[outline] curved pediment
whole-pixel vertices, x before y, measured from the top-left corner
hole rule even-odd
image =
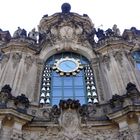
[[[58,44],[58,42],[73,42],[79,44],[80,43],[87,44],[84,46],[90,46],[90,42],[86,43],[88,39],[88,36],[91,31],[94,27],[94,24],[93,24],[88,16],[84,14],[83,16],[79,15],[80,14],[69,12],[71,11],[66,11],[62,9],[62,12],[60,13],[55,13],[54,15],[50,16],[46,15],[42,18],[38,27],[39,27],[39,31],[45,39],[47,43],[49,46],[53,46],[54,44]],[[61,6],[64,8],[66,8],[62,6],[64,5]]]

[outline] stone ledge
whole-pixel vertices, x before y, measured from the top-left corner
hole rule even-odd
[[[23,120],[27,121],[31,121],[33,118],[33,116],[21,113],[20,113],[13,109],[0,109],[0,115],[11,115]]]

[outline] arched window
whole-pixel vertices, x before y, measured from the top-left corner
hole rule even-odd
[[[135,61],[136,61],[136,65],[139,70],[140,70],[140,50],[138,51],[136,51],[132,53],[132,55]]]
[[[84,57],[82,55],[69,52],[65,52],[65,53],[56,54],[52,56],[46,61],[43,72],[42,79],[41,90],[40,99],[40,103],[46,104],[50,104],[54,105],[55,104],[59,104],[60,99],[72,99],[79,100],[81,104],[90,103],[97,103],[98,101],[94,76],[93,71],[88,60]]]

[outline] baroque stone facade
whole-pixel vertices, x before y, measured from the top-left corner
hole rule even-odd
[[[0,46],[1,50],[0,55],[0,108],[0,139],[3,140],[140,140],[140,134],[140,69],[137,65],[137,62],[133,56],[133,52],[140,52],[140,31],[134,27],[124,30],[122,36],[116,24],[112,29],[108,28],[105,32],[101,29],[95,29],[94,25],[87,14],[80,15],[76,13],[70,12],[71,6],[67,3],[62,4],[62,12],[53,14],[52,16],[44,15],[38,27],[38,32],[34,29],[27,34],[26,30],[19,27],[12,37],[9,32],[0,30]],[[94,80],[96,84],[97,96],[95,92],[92,97],[87,90],[87,98],[90,99],[86,104],[81,104],[79,100],[73,99],[62,99],[58,105],[51,105],[50,100],[51,96],[51,92],[46,95],[40,93],[41,91],[42,77],[45,63],[45,61],[55,54],[69,52],[71,52],[79,54],[87,58],[92,69],[91,76],[94,72]],[[78,73],[83,67],[79,69],[70,73],[74,75]],[[50,78],[48,78],[48,82],[49,88],[53,88],[50,85]],[[49,71],[54,70],[50,68],[47,74],[50,75]],[[95,35],[99,39],[95,41]],[[80,67],[80,64],[77,59],[78,66]],[[41,99],[45,99],[43,103]],[[87,86],[88,89],[88,81]]]

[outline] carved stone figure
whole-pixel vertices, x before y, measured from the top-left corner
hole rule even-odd
[[[127,84],[126,91],[127,89],[127,93],[139,93],[138,89],[137,89],[136,85],[130,82]]]
[[[92,45],[96,44],[95,43],[94,37],[96,33],[96,29],[94,28],[93,28],[90,33],[87,34],[87,38]]]
[[[127,90],[126,94],[128,98],[129,97],[131,100],[133,104],[140,104],[140,100],[139,102],[140,98],[140,93],[135,84],[134,84],[130,82],[127,84],[126,90]]]
[[[133,31],[131,32],[135,35],[134,36],[138,35],[139,37],[140,33],[140,29],[139,31],[136,27],[131,27],[130,31]]]
[[[35,41],[37,41],[38,33],[35,29],[34,27],[30,32],[29,31],[28,37],[34,40]]]
[[[14,101],[14,102],[16,106],[18,111],[24,113],[26,113],[27,109],[29,106],[29,100],[24,94],[20,94],[22,95],[17,96]]]
[[[57,105],[53,105],[52,110],[51,108],[50,116],[51,120],[55,122],[56,123],[58,123],[58,119],[60,115],[61,112]]]
[[[25,106],[25,107],[29,107],[29,101],[27,97],[23,94],[22,94],[18,96],[17,96],[15,100],[15,104],[21,103],[26,105]]]
[[[112,28],[113,31],[115,36],[120,36],[120,31],[116,24],[114,24]]]
[[[27,37],[27,33],[25,29],[21,29],[19,26],[18,29],[14,32],[13,37],[14,38],[18,38],[23,37],[23,38]]]
[[[45,38],[45,33],[40,33],[39,31],[38,35],[39,33],[38,37],[39,36],[38,42],[41,43],[42,43]]]
[[[114,31],[113,33],[112,29],[108,28],[105,32],[106,36],[109,37],[114,35]]]
[[[6,85],[2,87],[0,94],[0,104],[5,104],[5,106],[8,101],[8,99],[12,98],[11,90],[12,90],[10,86],[11,85]]]
[[[104,38],[105,38],[105,34],[103,30],[99,28],[98,29],[96,32],[96,35],[98,38],[100,40]]]
[[[84,122],[85,122],[88,117],[89,113],[88,110],[88,106],[86,105],[82,105],[79,110],[79,112],[82,118],[81,121]]]
[[[11,85],[6,85],[2,87],[1,92],[4,92],[9,94],[10,95],[11,94],[11,90],[12,90],[10,86]]]
[[[10,32],[8,31],[2,31],[0,28],[0,41],[6,41],[6,42],[10,41],[11,37]]]
[[[23,38],[27,37],[27,33],[25,29],[22,29],[22,31],[20,35],[20,37],[24,37]]]
[[[109,103],[110,101],[110,106],[113,108],[117,109],[121,109],[124,101],[123,97],[119,95],[116,94],[112,96],[112,100],[111,98],[110,100]]]

